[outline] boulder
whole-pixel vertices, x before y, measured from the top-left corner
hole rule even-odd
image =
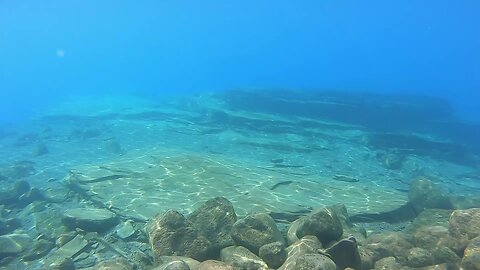
[[[296,261],[299,256],[307,254],[317,254],[318,250],[322,248],[321,243],[316,236],[309,235],[311,236],[306,236],[291,245],[286,249],[287,253],[287,258],[280,268],[277,269],[281,270],[295,270]]]
[[[22,252],[24,251],[29,247],[33,245],[33,242],[29,235],[25,234],[6,234],[8,235],[4,235],[0,236],[0,257],[7,255],[17,254]]]
[[[402,268],[402,265],[399,263],[398,262],[395,257],[391,256],[392,257],[386,257],[379,260],[375,262],[374,269],[377,270],[397,270]]]
[[[166,264],[175,261],[182,261],[186,263],[190,268],[191,269],[196,269],[196,268],[200,263],[200,262],[191,258],[182,256],[161,256],[159,259],[159,263],[162,264]]]
[[[408,252],[413,246],[413,240],[408,237],[408,235],[398,232],[387,232],[385,233],[374,234],[367,238],[367,241],[365,247],[365,252],[369,253],[373,262],[377,261],[383,258],[393,256],[401,263],[407,260]]]
[[[296,260],[295,269],[298,270],[337,270],[337,268],[337,267],[333,261],[327,256],[322,254],[307,254],[299,256]],[[343,268],[338,268],[339,269],[345,269]]]
[[[304,218],[298,229],[297,234],[298,237],[301,237],[309,235],[314,235],[321,241],[323,245],[326,245],[332,241],[336,241],[340,239],[343,233],[343,229],[341,221],[336,212],[331,208],[328,207],[320,209],[314,211]]]
[[[220,255],[221,260],[237,269],[254,270],[267,270],[268,268],[267,264],[261,260],[261,259],[246,248],[241,246],[231,246],[225,248],[221,250]]]
[[[467,239],[471,239],[475,238],[480,235],[480,208],[471,208],[473,209],[461,210],[454,210],[449,219],[449,230],[451,234],[455,237],[466,237]]]
[[[115,213],[112,212],[105,209],[85,208],[75,208],[66,210],[63,217],[63,223],[68,227],[72,229],[79,228],[86,231],[91,232],[105,232],[113,227],[118,224],[119,220]]]
[[[449,197],[435,184],[430,180],[422,178],[414,181],[411,183],[409,192],[408,194],[409,200],[416,212],[419,213],[426,209],[453,209],[453,205]]]
[[[212,245],[212,249],[216,251],[234,244],[231,234],[232,228],[237,219],[232,203],[223,197],[218,197],[207,201],[187,217],[190,222],[194,224],[198,231],[210,241]]]
[[[271,268],[277,268],[281,266],[285,261],[287,257],[287,252],[286,252],[284,244],[280,242],[274,242],[261,246],[259,250],[259,255],[262,260],[267,263],[267,265]]]
[[[154,270],[188,270],[192,269],[188,266],[188,264],[181,260],[175,260],[177,261],[172,261],[167,263],[161,264],[153,269]]]
[[[235,269],[231,266],[223,262],[214,260],[208,260],[199,264],[195,269],[196,270],[233,270]]]
[[[351,236],[341,240],[337,242],[327,249],[326,248],[325,253],[329,255],[330,258],[334,261],[338,268],[343,269],[350,267],[356,269],[360,269],[362,264],[360,254],[357,246],[356,239]]]
[[[464,255],[462,259],[461,264],[463,270],[480,270],[480,236],[476,236],[478,237],[472,239],[466,248],[464,252]]]
[[[199,260],[203,260],[207,258],[211,249],[211,245],[210,241],[200,234],[193,224],[186,219],[181,213],[173,210],[169,210],[161,215],[158,215],[147,224],[146,229],[149,236],[149,241],[153,252],[153,256],[155,261],[155,265],[159,265],[161,261],[159,256],[184,256]]]
[[[111,260],[100,262],[96,267],[95,265],[94,270],[133,270],[134,266],[128,261],[124,258],[119,257]]]
[[[236,244],[247,248],[254,253],[257,254],[261,246],[274,242],[278,242],[285,243],[283,237],[277,227],[273,219],[269,215],[265,214],[252,214],[254,215],[249,215],[244,218],[239,220],[233,225],[232,232],[232,237]]]
[[[408,254],[407,257],[407,265],[411,267],[416,268],[425,267],[433,264],[434,260],[433,256],[431,252],[425,249],[417,247],[413,247],[415,248],[410,249]]]

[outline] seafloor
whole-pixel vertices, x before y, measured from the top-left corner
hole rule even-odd
[[[325,250],[352,233],[358,245],[347,257],[360,255],[362,264],[342,266],[335,254],[328,255],[315,249],[310,253],[332,259],[339,270],[348,267],[359,269],[447,269],[426,267],[455,267],[450,269],[480,269],[480,238],[469,236],[464,242],[453,247],[437,239],[433,246],[450,250],[448,260],[432,251],[432,246],[421,245],[414,235],[420,230],[434,226],[447,239],[457,229],[452,217],[459,213],[472,217],[467,228],[480,229],[480,212],[452,212],[456,211],[476,211],[480,204],[480,126],[465,123],[458,119],[445,101],[428,97],[329,92],[276,91],[232,91],[181,96],[150,96],[142,94],[119,96],[76,97],[65,103],[40,113],[32,120],[0,127],[0,269],[153,269],[240,269],[267,269],[260,258],[247,260],[248,264],[230,260],[213,249],[202,255],[177,246],[188,245],[188,231],[207,237],[193,224],[167,247],[158,247],[153,235],[162,238],[148,222],[160,228],[166,211],[172,209],[187,217],[207,201],[221,196],[233,204],[235,216],[233,228],[256,214],[266,214],[273,218],[283,237],[282,248],[288,246],[286,231],[293,221],[311,218],[316,212],[345,205],[349,215],[343,213],[343,235],[325,242],[324,234],[306,231],[303,235],[316,235]],[[175,265],[162,263],[161,255],[189,256],[200,261],[217,260],[227,264],[221,266]],[[282,266],[267,265],[272,269],[331,269],[312,266],[317,258],[312,257],[312,262],[304,258]],[[372,242],[376,235],[395,236],[409,244],[392,251],[392,244]],[[229,245],[243,246],[259,256],[259,252],[233,235]],[[368,245],[385,245],[383,253]],[[175,226],[166,231],[176,235]]]

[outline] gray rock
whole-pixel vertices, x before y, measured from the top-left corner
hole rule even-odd
[[[106,261],[100,262],[96,267],[95,265],[94,270],[132,270],[135,268],[134,267],[129,261],[124,258],[119,257],[114,259]]]
[[[295,268],[297,270],[337,270],[337,268],[335,264],[328,256],[320,254],[306,254],[300,256],[296,259]],[[338,269],[342,269],[344,268],[340,268]]]
[[[325,251],[340,269],[344,269],[348,267],[356,269],[360,269],[362,264],[356,241],[354,237],[348,237],[350,238],[343,239],[337,242],[333,245],[327,249]]]
[[[186,256],[198,260],[203,260],[207,258],[211,249],[211,243],[203,236],[199,232],[192,223],[187,220],[183,215],[178,212],[173,210],[170,210],[160,215],[158,215],[147,224],[146,229],[149,236],[149,241],[152,248],[155,265],[159,265],[161,256]]]
[[[8,235],[4,235],[0,236],[0,255],[5,255],[16,254],[20,253],[24,251],[33,244],[33,242],[29,235],[25,234],[6,234]]]
[[[235,269],[231,266],[223,262],[214,260],[208,260],[199,264],[195,269],[196,270],[233,270]]]
[[[375,266],[374,269],[377,270],[397,270],[402,268],[402,264],[398,263],[395,257],[385,257],[375,262]]]
[[[200,262],[191,258],[182,256],[161,256],[159,259],[160,264],[166,264],[175,261],[182,261],[186,263],[190,268],[191,269],[196,269],[196,268],[200,263]]]
[[[240,246],[230,246],[232,247],[227,247],[221,250],[220,255],[221,260],[237,269],[252,270],[257,270],[268,269],[267,264],[260,259],[260,258],[244,247]]]
[[[451,215],[449,221],[449,230],[452,235],[456,237],[466,237],[467,239],[471,239],[475,238],[480,235],[480,208],[471,208],[473,209],[461,210],[455,210]]]
[[[122,239],[126,239],[134,235],[136,232],[133,226],[133,222],[129,220],[118,225],[116,232],[117,236],[121,238]]]
[[[296,270],[296,260],[299,256],[307,254],[317,254],[318,250],[322,248],[321,243],[316,236],[310,236],[306,236],[289,246],[286,250],[288,255],[286,261],[282,265],[282,266],[277,269],[281,270]]]
[[[43,270],[76,270],[76,268],[74,262],[72,258],[71,258],[68,257],[61,260],[48,265],[41,268]]]
[[[254,215],[249,215],[244,218],[237,221],[233,226],[232,233],[232,237],[236,244],[247,248],[254,253],[258,255],[259,248],[264,245],[274,242],[278,242],[285,243],[285,242],[273,219],[269,215],[265,214],[252,214]]]
[[[311,213],[303,220],[303,224],[300,224],[297,233],[298,237],[301,237],[309,235],[313,235],[317,237],[322,243],[322,244],[326,245],[332,241],[336,241],[339,240],[343,233],[343,229],[341,221],[336,212],[331,208],[327,207],[320,209],[316,210]]]
[[[480,270],[480,236],[478,236],[470,241],[470,242],[466,248],[462,259],[461,264],[463,270]]]
[[[285,261],[287,257],[287,253],[285,249],[284,244],[280,242],[275,242],[261,246],[259,250],[259,255],[262,260],[265,261],[270,268],[277,268],[281,266]]]
[[[415,247],[411,249],[410,250],[408,254],[407,261],[408,266],[416,268],[423,267],[425,267],[433,264],[434,260],[433,261],[433,256],[428,250],[421,248]]]
[[[78,208],[74,209],[68,209],[64,214],[63,220],[64,224],[72,229],[79,228],[86,231],[93,232],[104,232],[110,229],[114,226],[118,224],[119,220],[117,216],[112,212],[104,209],[84,208]]]
[[[232,228],[237,219],[232,203],[223,197],[218,197],[207,201],[187,217],[188,220],[193,223],[196,228],[198,229],[199,233],[206,237],[212,244],[213,252],[217,252],[223,248],[234,244],[231,234]]]
[[[426,179],[419,179],[412,182],[410,186],[409,195],[408,193],[409,200],[416,212],[419,213],[426,209],[453,209],[453,205],[449,197],[436,185],[430,180]]]
[[[188,264],[181,260],[176,260],[178,261],[173,261],[166,263],[162,264],[158,266],[151,270],[188,270],[192,269],[188,266]]]

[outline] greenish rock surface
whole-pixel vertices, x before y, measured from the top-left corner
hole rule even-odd
[[[237,221],[237,217],[231,202],[221,196],[207,201],[203,204],[187,217],[188,220],[193,223],[200,233],[208,239],[212,243],[212,247],[216,252],[223,248],[234,244],[231,234],[233,225]]]
[[[95,266],[93,270],[131,270],[135,269],[133,265],[127,260],[123,258],[119,257],[111,260],[101,262],[97,265]]]
[[[223,262],[214,260],[208,260],[199,264],[195,269],[196,270],[235,270],[233,267]]]
[[[232,232],[232,237],[236,244],[247,248],[254,253],[257,254],[261,246],[274,242],[278,242],[285,243],[285,242],[273,219],[269,215],[265,214],[252,214],[254,215],[249,215],[244,218],[239,220],[233,225]]]
[[[63,219],[64,224],[73,229],[78,228],[86,231],[93,232],[103,232],[108,230],[115,226],[119,221],[118,217],[112,212],[104,209],[86,208],[78,208],[74,209],[70,209],[66,210],[64,214]]]
[[[337,268],[335,264],[328,256],[320,254],[306,254],[299,256],[296,260],[295,269],[298,270],[337,270]]]
[[[316,210],[311,213],[303,219],[303,224],[300,225],[297,232],[298,237],[302,237],[308,235],[314,235],[325,245],[332,241],[336,241],[340,239],[343,233],[343,229],[341,221],[336,212],[331,208],[326,207],[321,209]]]
[[[463,259],[462,257],[461,265],[464,270],[479,270],[480,268],[480,236],[476,236],[478,237],[473,238],[465,249]]]
[[[431,180],[422,178],[416,180],[411,183],[409,192],[408,194],[409,200],[417,213],[421,212],[425,209],[453,209],[453,205],[449,197],[435,184]]]
[[[33,244],[33,241],[28,234],[8,234],[0,236],[0,255],[18,254],[24,251]]]
[[[282,265],[282,266],[277,269],[282,270],[296,270],[296,261],[298,257],[307,254],[317,254],[318,250],[322,248],[322,245],[318,238],[314,236],[305,236],[288,247],[286,249],[287,253],[287,257],[286,261]]]
[[[246,248],[241,246],[231,246],[225,248],[221,250],[220,255],[221,260],[237,269],[252,269],[267,270],[268,268],[267,264],[260,258],[254,254]]]
[[[274,242],[262,246],[259,250],[259,255],[262,260],[267,263],[267,265],[271,268],[277,268],[281,266],[285,261],[287,259],[287,255],[288,255],[285,249],[285,245],[281,242]]]
[[[449,230],[453,236],[460,237],[467,237],[468,239],[472,239],[480,235],[480,208],[471,208],[473,209],[459,210],[455,210],[451,215],[449,221]]]
[[[136,232],[132,221],[126,221],[118,225],[118,227],[116,231],[117,236],[121,238],[122,239],[126,239],[134,235]]]
[[[160,264],[166,264],[175,261],[182,261],[186,263],[191,269],[196,269],[196,268],[200,263],[200,262],[191,258],[182,256],[160,256],[158,261],[159,261]]]
[[[54,251],[48,256],[44,262],[44,266],[42,267],[48,268],[57,265],[61,264],[67,260],[73,259],[77,256],[87,247],[88,243],[81,235],[76,235],[74,238],[58,249]]]

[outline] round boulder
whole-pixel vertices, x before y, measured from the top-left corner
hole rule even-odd
[[[342,224],[340,219],[336,213],[332,208],[327,207],[315,211],[309,214],[307,217],[303,219],[303,224],[300,224],[297,233],[298,237],[301,237],[309,235],[313,235],[317,237],[322,243],[322,244],[326,245],[332,241],[336,241],[340,239],[343,234],[343,229]]]
[[[328,256],[320,254],[306,254],[299,256],[296,260],[295,269],[298,270],[336,270],[337,268],[335,264]]]

